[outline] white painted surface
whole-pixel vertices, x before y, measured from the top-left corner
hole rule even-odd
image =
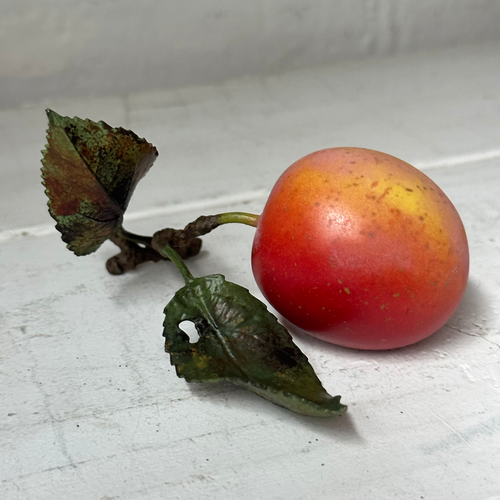
[[[491,499],[500,497],[500,172],[500,73],[497,44],[466,49],[297,70],[279,76],[237,79],[219,86],[199,86],[94,99],[46,101],[60,113],[86,116],[129,127],[153,142],[161,152],[156,164],[138,188],[126,220],[128,229],[148,234],[162,226],[182,226],[200,214],[235,209],[259,212],[275,179],[294,159],[321,147],[351,145],[380,149],[421,166],[447,193],[463,217],[471,247],[471,278],[463,303],[447,325],[430,338],[414,346],[390,352],[362,352],[339,348],[295,333],[295,337],[330,392],[341,394],[350,411],[343,417],[323,420],[298,416],[238,389],[222,385],[189,385],[177,378],[163,350],[162,309],[182,282],[176,271],[166,264],[147,265],[128,275],[113,278],[104,271],[104,262],[114,252],[111,243],[89,257],[77,258],[65,249],[48,216],[38,170],[46,125],[42,105],[0,112],[0,294],[0,498],[11,500],[68,498],[76,500],[133,499],[303,500],[310,499]],[[188,263],[195,276],[219,271],[259,295],[250,270],[251,227],[222,227],[205,238],[203,254]],[[191,196],[186,183],[195,182]]]
[[[392,54],[500,39],[500,2],[496,0],[278,0],[140,0],[2,0],[0,7],[0,108],[11,108],[16,105],[48,98],[122,94],[127,92],[188,85],[217,83],[244,75],[278,73],[301,67],[318,65],[355,57]]]

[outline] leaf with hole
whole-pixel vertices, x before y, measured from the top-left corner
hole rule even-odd
[[[189,382],[215,382],[223,380],[245,387],[274,403],[301,414],[316,416],[328,416],[340,414],[346,410],[346,406],[340,403],[340,396],[331,397],[323,387],[306,357],[294,343],[288,332],[267,309],[264,304],[239,285],[226,281],[223,275],[211,275],[199,278],[185,277],[186,285],[176,293],[165,309],[164,331],[166,351],[170,353],[171,363],[175,365],[178,376],[184,378]],[[190,342],[189,336],[181,327],[184,321],[193,321],[199,335],[197,342]]]
[[[93,252],[106,240],[111,237],[122,224],[123,216],[135,187],[141,178],[146,174],[158,155],[156,148],[133,132],[120,128],[113,128],[101,121],[97,123],[87,119],[63,117],[51,110],[47,110],[49,125],[47,133],[48,144],[43,152],[42,166],[42,176],[48,198],[49,213],[57,222],[56,228],[62,233],[62,238],[76,255],[85,255]]]

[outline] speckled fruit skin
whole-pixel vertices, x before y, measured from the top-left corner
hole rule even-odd
[[[257,284],[271,305],[290,322],[314,336],[335,344],[352,348],[376,350],[397,348],[411,344],[427,337],[443,326],[456,309],[464,292],[468,278],[469,260],[467,239],[462,222],[454,206],[438,186],[425,175],[407,163],[392,156],[373,150],[343,147],[318,151],[299,160],[285,171],[274,186],[259,220],[252,251],[252,267]]]

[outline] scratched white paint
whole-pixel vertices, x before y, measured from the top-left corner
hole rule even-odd
[[[242,499],[300,500],[341,498],[356,499],[494,500],[500,498],[500,231],[500,176],[498,151],[500,87],[497,45],[487,44],[476,47],[290,71],[279,76],[238,78],[222,85],[206,85],[97,98],[48,100],[31,107],[0,111],[0,316],[0,498],[7,500],[71,500]],[[445,327],[420,344],[391,352],[360,352],[328,345],[294,331],[294,337],[331,393],[340,393],[350,410],[344,417],[324,420],[297,416],[244,391],[226,385],[189,385],[177,378],[162,347],[162,308],[183,283],[177,272],[165,263],[149,266],[117,278],[105,273],[104,262],[115,251],[110,243],[89,257],[75,258],[52,229],[38,173],[46,123],[42,107],[47,103],[61,113],[88,116],[132,128],[155,143],[161,152],[156,164],[141,184],[130,207],[127,228],[145,234],[165,226],[181,226],[203,212],[244,209],[258,214],[275,179],[294,159],[321,147],[350,144],[381,149],[421,166],[450,196],[464,219],[471,247],[471,278],[463,302]],[[203,254],[188,263],[194,275],[220,272],[259,295],[249,265],[253,228],[228,225],[205,237]],[[197,182],[190,196],[186,187],[188,181]],[[98,3],[82,2],[87,9]]]

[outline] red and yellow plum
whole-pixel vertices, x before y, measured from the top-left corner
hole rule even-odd
[[[407,163],[390,155],[367,149],[345,147],[322,150],[304,157],[288,168],[277,181],[259,218],[252,251],[252,267],[257,284],[271,305],[290,322],[313,336],[338,345],[354,348],[376,350],[397,348],[422,340],[442,327],[457,308],[465,289],[468,277],[469,257],[466,234],[461,220],[454,206],[440,188],[424,174]]]

